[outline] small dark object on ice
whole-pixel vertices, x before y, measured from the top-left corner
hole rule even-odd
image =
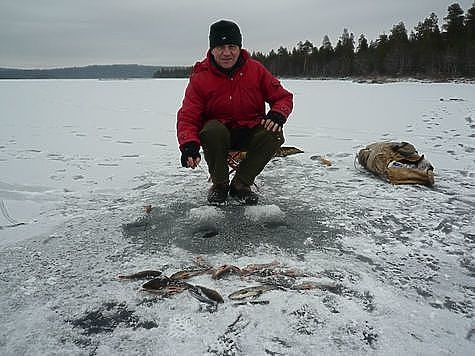
[[[310,157],[311,160],[317,160],[322,164],[326,166],[332,166],[332,162],[331,161],[327,159],[322,156],[318,155],[315,155]]]
[[[259,296],[263,293],[267,291],[278,289],[278,287],[269,285],[259,285],[261,286],[257,286],[244,288],[232,293],[227,297],[232,300],[240,300],[245,299],[250,297],[254,297],[254,298]]]
[[[286,157],[286,156],[300,153],[304,153],[304,151],[295,147],[289,146],[282,146],[276,151],[275,156],[278,157]]]
[[[201,268],[197,269],[192,269],[179,271],[173,274],[169,277],[172,280],[180,280],[187,279],[210,272],[210,268]]]
[[[213,237],[219,234],[219,231],[216,229],[211,229],[204,232],[204,233],[201,237],[201,238],[205,238],[205,239]]]
[[[197,285],[193,285],[188,288],[189,293],[195,298],[201,302],[203,302],[209,304],[224,303],[224,299],[222,297],[217,291],[201,286]]]
[[[276,268],[281,265],[278,261],[272,261],[274,262],[263,264],[250,264],[246,266],[241,269],[242,273],[244,276],[258,273],[263,270],[267,270],[269,269]]]
[[[167,286],[171,283],[171,279],[165,276],[160,276],[149,281],[142,285],[143,290],[158,290],[163,288]]]
[[[145,270],[139,272],[127,275],[119,275],[118,278],[121,279],[131,280],[142,279],[154,278],[160,276],[161,276],[162,272],[161,271],[151,270]]]
[[[153,293],[157,294],[162,297],[168,297],[182,292],[192,287],[191,285],[185,282],[172,280],[165,276],[161,276],[150,281],[146,283],[142,286],[142,290]]]
[[[270,304],[270,301],[268,300],[259,300],[255,301],[251,301],[237,302],[232,305],[234,306],[251,305],[266,305]]]
[[[475,333],[475,326],[472,326],[468,332],[466,336],[467,341],[468,340],[471,340],[472,337]]]
[[[213,272],[212,277],[214,279],[219,279],[223,276],[232,273],[240,275],[241,274],[241,270],[240,268],[233,265],[226,264],[219,267]]]

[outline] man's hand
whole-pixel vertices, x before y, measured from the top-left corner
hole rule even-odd
[[[201,160],[201,156],[199,152],[199,146],[197,143],[193,142],[186,142],[181,148],[182,155],[181,156],[181,163],[183,167],[188,167],[193,169],[197,167]]]
[[[269,111],[267,115],[266,114],[266,118],[261,120],[261,125],[263,125],[266,130],[274,132],[278,131],[282,131],[282,127],[285,122],[286,122],[286,118],[281,114],[277,112],[273,111]]]

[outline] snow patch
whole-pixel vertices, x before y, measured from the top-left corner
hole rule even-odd
[[[204,207],[199,207],[190,209],[189,213],[189,217],[191,220],[195,220],[200,222],[213,221],[224,218],[224,214],[223,212],[219,210],[219,208],[212,206],[202,206]]]
[[[282,211],[276,204],[272,204],[270,205],[247,206],[245,209],[244,216],[249,220],[257,222],[257,221],[261,222],[270,223],[282,222],[285,215]]]

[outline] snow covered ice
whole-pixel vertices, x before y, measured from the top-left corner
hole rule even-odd
[[[295,94],[295,109],[285,128],[286,144],[303,149],[305,153],[272,160],[256,181],[262,201],[258,207],[244,207],[231,202],[222,207],[206,207],[206,191],[209,187],[206,164],[193,171],[180,168],[175,132],[175,119],[187,80],[56,80],[0,81],[0,202],[0,355],[38,354],[106,355],[239,354],[254,355],[277,354],[445,354],[472,355],[475,336],[473,316],[475,258],[474,254],[475,98],[472,84],[400,82],[380,85],[337,81],[284,80],[284,85]],[[163,300],[139,290],[143,281],[120,281],[116,276],[148,269],[162,270],[166,276],[192,265],[198,255],[215,266],[278,262],[314,277],[296,277],[297,282],[313,281],[334,287],[308,290],[270,290],[256,299],[269,303],[237,305],[227,298],[228,294],[258,283],[233,275],[217,280],[202,274],[189,281],[218,291],[226,300],[213,313],[185,292]],[[355,153],[369,143],[382,140],[409,141],[435,166],[435,188],[390,185],[354,167]],[[333,165],[327,166],[315,157],[327,158]],[[146,205],[154,207],[148,216],[143,212]]]

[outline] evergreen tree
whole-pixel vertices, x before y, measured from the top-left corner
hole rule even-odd
[[[475,2],[474,2],[471,8],[467,10],[467,12],[465,18],[464,26],[465,28],[466,38],[470,41],[475,41]]]
[[[313,45],[309,40],[306,40],[303,44],[301,41],[298,43],[296,52],[297,54],[297,60],[302,69],[302,71],[304,75],[308,75],[309,74],[310,64],[310,57],[313,51],[314,46]]]
[[[466,75],[475,76],[475,1],[471,8],[467,10],[466,16],[465,17],[464,28],[466,43],[466,49],[465,53],[466,61]]]
[[[462,36],[464,28],[464,15],[463,17],[464,12],[458,3],[454,3],[448,7],[448,15],[443,19],[447,22],[442,26],[446,30],[447,38],[450,44],[454,44],[458,42]]]
[[[413,43],[415,48],[414,57],[416,73],[423,73],[431,75],[440,75],[442,68],[442,60],[443,44],[441,35],[438,24],[438,19],[435,13],[431,13],[429,17],[422,22],[419,22],[415,28],[415,32],[413,36]]]
[[[322,46],[320,47],[320,51],[325,51],[329,53],[333,53],[333,47],[329,38],[328,35],[325,35],[323,38],[322,42]]]
[[[322,45],[319,50],[320,66],[320,71],[321,75],[325,76],[330,75],[331,64],[332,58],[333,60],[334,51],[333,47],[329,38],[326,34],[322,41]]]
[[[410,71],[410,67],[411,63],[409,49],[409,40],[405,26],[403,22],[399,22],[398,24],[393,26],[388,38],[388,51],[385,58],[385,67],[388,72],[392,74],[407,75]]]
[[[368,42],[364,34],[361,34],[358,40],[358,46],[356,52],[359,54],[361,54],[367,51],[369,47],[368,46]]]
[[[464,53],[465,51],[463,47],[464,43],[463,39],[464,27],[464,20],[463,11],[458,3],[454,3],[448,7],[448,14],[444,19],[447,23],[442,26],[446,30],[445,35],[447,42],[447,50],[444,61],[446,66],[445,71],[450,75],[460,75],[464,70]]]
[[[394,25],[390,33],[389,37],[389,41],[394,43],[398,43],[407,44],[408,40],[407,31],[403,22],[400,22],[396,25]]]
[[[346,76],[351,75],[353,70],[354,52],[354,35],[349,33],[347,29],[345,28],[335,48],[335,57],[337,61],[337,74],[341,76]]]
[[[288,50],[282,46],[277,50],[278,71],[282,75],[290,75],[290,55]]]
[[[438,24],[438,19],[435,13],[431,13],[429,17],[424,20],[423,22],[419,22],[415,29],[415,40],[420,41],[431,41],[436,37],[440,37],[440,32]]]
[[[379,38],[375,41],[370,42],[371,60],[371,67],[374,74],[382,74],[382,75],[386,74],[386,71],[384,63],[389,48],[388,41],[388,36],[384,33],[379,36]]]
[[[358,45],[356,50],[355,65],[355,69],[354,67],[355,74],[360,75],[366,75],[372,72],[372,68],[370,58],[369,47],[368,42],[364,34],[361,34],[358,40]]]

